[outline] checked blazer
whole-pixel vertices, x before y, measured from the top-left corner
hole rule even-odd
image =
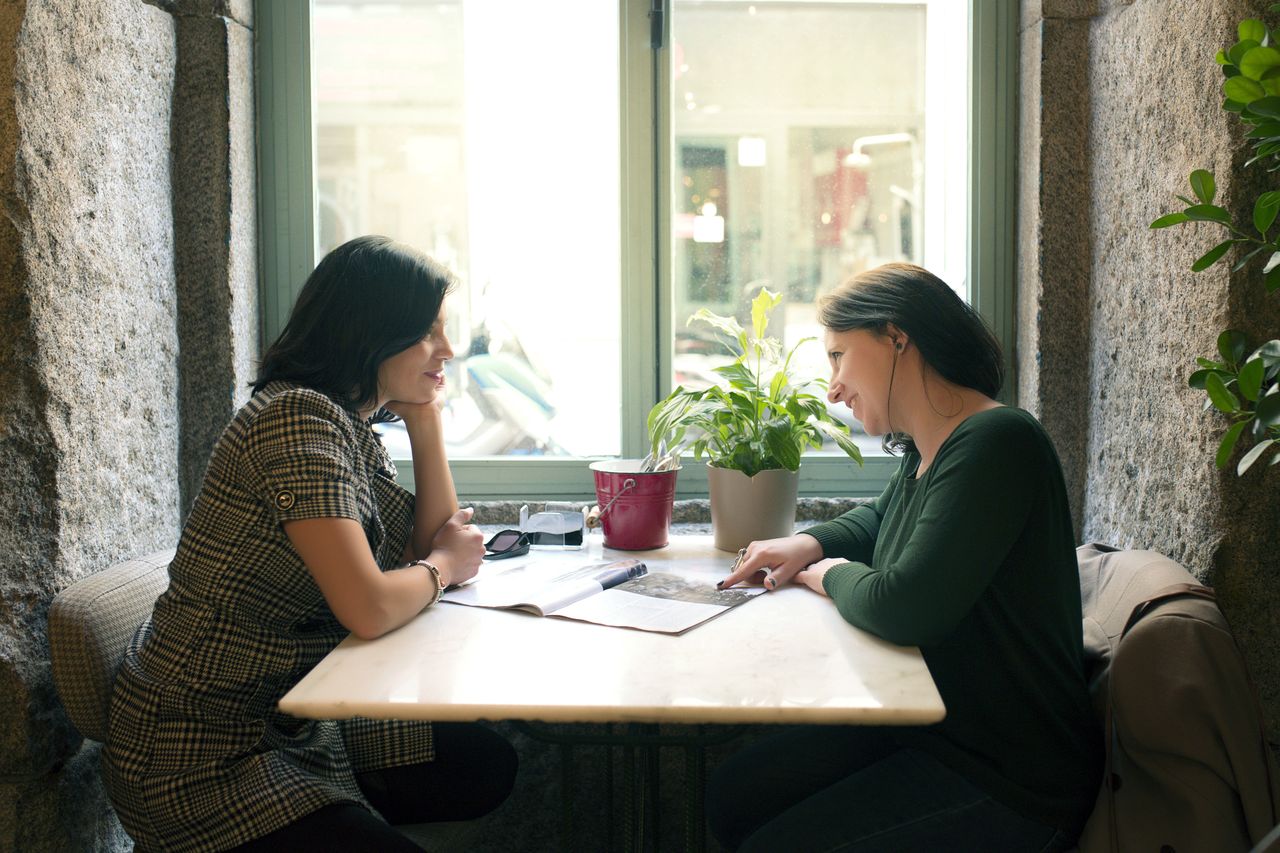
[[[109,792],[123,825],[142,850],[205,851],[226,849],[260,837],[328,804],[353,801],[371,809],[354,781],[354,772],[434,759],[430,724],[364,720],[338,722],[302,720],[277,711],[276,702],[347,635],[282,529],[285,521],[322,517],[352,518],[362,524],[376,562],[384,571],[399,564],[413,528],[413,496],[394,482],[394,466],[367,422],[321,393],[289,383],[273,381],[242,407],[219,439],[170,568],[170,584],[127,651],[113,693],[104,765]]]

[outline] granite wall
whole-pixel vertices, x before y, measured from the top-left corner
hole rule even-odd
[[[1220,415],[1202,410],[1204,395],[1185,386],[1196,357],[1212,355],[1218,331],[1231,326],[1269,337],[1280,336],[1280,297],[1265,298],[1256,267],[1234,274],[1225,262],[1199,274],[1188,271],[1194,260],[1222,239],[1219,228],[1200,225],[1152,231],[1146,226],[1157,216],[1181,207],[1174,193],[1189,194],[1188,174],[1197,167],[1212,170],[1226,204],[1246,215],[1265,177],[1256,170],[1242,171],[1245,153],[1239,122],[1221,109],[1221,75],[1212,59],[1216,51],[1234,43],[1239,20],[1265,13],[1265,3],[1240,0],[1026,0],[1021,25],[1022,146],[1020,179],[1019,390],[1021,404],[1039,414],[1062,451],[1082,539],[1164,551],[1216,588],[1260,688],[1273,739],[1280,730],[1280,471],[1256,468],[1243,477],[1214,469],[1213,458],[1224,425]]]
[[[0,850],[108,850],[128,844],[102,794],[96,745],[84,743],[65,718],[50,681],[45,618],[58,590],[109,563],[173,544],[188,500],[188,471],[205,463],[211,444],[206,423],[226,423],[256,348],[250,3],[113,0],[31,0],[0,5],[0,293],[0,704]]]

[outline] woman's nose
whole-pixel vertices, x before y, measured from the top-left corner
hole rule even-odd
[[[840,383],[833,379],[829,387],[827,398],[829,402],[834,404],[840,402],[840,399],[843,389]]]

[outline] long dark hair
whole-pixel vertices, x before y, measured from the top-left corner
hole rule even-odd
[[[996,398],[1004,382],[1004,365],[1000,343],[981,316],[938,277],[921,267],[905,263],[890,263],[858,274],[820,301],[819,320],[826,329],[839,332],[861,329],[883,334],[890,323],[900,328],[918,349],[925,362],[946,380]],[[883,439],[886,450],[914,450],[914,443],[903,433],[890,433]]]
[[[380,235],[356,237],[327,253],[306,281],[284,329],[263,355],[259,375],[251,384],[255,394],[271,381],[288,380],[324,393],[352,412],[378,400],[378,367],[388,358],[412,346],[428,334],[439,313],[444,298],[456,283],[448,270],[417,250]],[[395,418],[388,411],[379,409],[372,420],[385,421]]]

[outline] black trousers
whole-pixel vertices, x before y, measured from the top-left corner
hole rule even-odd
[[[234,849],[243,853],[307,850],[311,853],[422,853],[420,848],[391,825],[474,819],[488,813],[502,803],[511,791],[517,767],[516,753],[506,739],[480,724],[458,723],[436,723],[434,727],[435,761],[394,767],[356,775],[357,783],[369,801],[386,819],[380,819],[364,808],[351,802],[329,805],[267,835]]]

